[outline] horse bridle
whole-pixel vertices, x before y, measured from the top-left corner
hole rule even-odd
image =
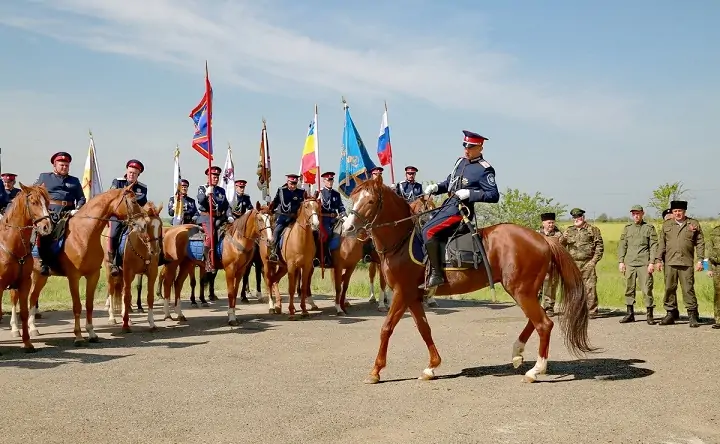
[[[40,217],[35,217],[31,209],[30,202],[30,192],[23,192],[26,209],[32,221],[32,225],[24,226],[16,226],[6,223],[5,226],[9,228],[21,230],[22,231],[30,229],[37,230],[37,224],[43,220],[48,219],[53,222],[48,209],[48,214]],[[27,256],[30,255],[31,247],[30,250],[22,237],[21,241],[25,250],[25,254],[20,257],[0,243],[0,246],[3,250],[16,259],[21,266],[23,265]]]

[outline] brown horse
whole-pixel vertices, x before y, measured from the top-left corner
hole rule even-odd
[[[525,227],[506,223],[487,227],[477,232],[485,247],[492,274],[499,278],[504,288],[514,299],[528,318],[528,322],[513,346],[512,361],[516,369],[523,363],[522,351],[534,328],[540,336],[538,358],[533,368],[525,373],[524,382],[534,382],[539,374],[544,374],[547,368],[548,350],[553,323],[540,305],[537,295],[549,267],[555,266],[562,279],[564,315],[560,320],[565,336],[565,344],[572,353],[578,354],[594,351],[588,340],[588,311],[584,296],[584,286],[580,271],[569,254],[560,244]],[[385,367],[389,340],[395,327],[407,309],[410,309],[418,330],[427,346],[430,356],[429,363],[419,379],[435,379],[435,371],[442,362],[434,342],[422,303],[424,290],[417,288],[424,283],[425,266],[414,262],[410,248],[414,240],[413,229],[415,225],[409,205],[389,188],[374,180],[368,180],[357,187],[350,196],[353,207],[343,225],[344,235],[355,236],[360,228],[371,232],[378,252],[382,259],[382,270],[393,290],[394,297],[382,328],[380,345],[373,369],[365,383],[377,383],[380,379],[380,371]],[[446,282],[435,289],[436,295],[465,294],[487,286],[489,279],[483,268],[444,270]],[[457,199],[451,198],[443,204],[458,204]]]
[[[0,302],[2,297],[2,292],[7,288],[11,289],[10,298],[12,307],[11,328],[13,337],[21,336],[17,328],[16,307],[19,303],[23,344],[25,351],[30,352],[35,350],[30,341],[28,318],[28,297],[31,287],[31,278],[33,259],[31,254],[32,250],[31,237],[33,230],[40,236],[50,235],[53,226],[48,209],[49,205],[49,196],[44,185],[34,186],[25,186],[20,182],[21,192],[16,196],[8,207],[5,214],[0,221]]]
[[[420,214],[418,219],[421,224],[430,219],[430,214],[421,214],[431,211],[437,207],[432,196],[426,195],[422,195],[410,204],[411,213],[415,215]],[[370,255],[370,262],[368,267],[368,271],[370,283],[370,297],[368,301],[371,303],[376,301],[374,290],[374,279],[380,263],[380,257],[374,249]],[[379,283],[382,295],[377,301],[377,310],[385,313],[391,302],[392,289],[386,289],[386,281],[383,273],[381,271]],[[430,307],[434,307],[438,304],[431,295],[425,303]]]
[[[263,239],[272,240],[267,233],[262,237],[259,245],[264,267],[265,282],[269,293],[268,304],[269,312],[278,314],[282,313],[282,298],[279,291],[278,283],[284,275],[288,274],[289,314],[289,320],[295,320],[294,294],[298,286],[298,280],[301,281],[300,301],[301,317],[309,316],[306,306],[306,300],[310,292],[310,279],[316,250],[313,233],[319,229],[320,221],[320,204],[317,198],[319,193],[315,192],[313,197],[306,196],[300,207],[295,221],[290,224],[282,233],[283,242],[281,248],[281,254],[278,262],[270,262],[267,242],[262,242]],[[273,307],[273,289],[276,295]],[[275,241],[280,242],[280,238]]]
[[[144,231],[146,214],[137,202],[133,191],[128,187],[119,189],[113,189],[94,196],[73,216],[68,219],[65,228],[64,245],[56,257],[56,262],[59,266],[59,270],[51,269],[53,275],[67,277],[73,304],[75,344],[83,346],[86,342],[81,333],[80,318],[82,308],[80,296],[79,281],[81,277],[85,277],[86,281],[85,303],[86,307],[86,328],[89,342],[99,342],[92,323],[95,292],[99,280],[104,257],[101,235],[111,215],[127,224],[134,230]],[[32,276],[33,287],[30,297],[30,335],[38,334],[34,321],[35,305],[42,290],[47,282],[48,277],[40,274],[39,261],[36,261]]]
[[[131,310],[131,290],[133,279],[137,276],[147,275],[148,279],[147,293],[148,315],[148,323],[151,331],[156,330],[153,314],[154,300],[154,289],[157,277],[163,236],[163,224],[159,215],[162,204],[155,206],[152,202],[148,202],[142,209],[148,214],[145,218],[145,232],[130,231],[127,235],[122,253],[122,274],[118,276],[110,276],[110,264],[107,260],[107,250],[105,264],[108,293],[111,302],[108,311],[109,315],[108,322],[112,324],[116,324],[115,314],[121,312],[123,320],[122,332],[130,332],[129,321],[129,314]],[[109,243],[103,243],[105,251]]]

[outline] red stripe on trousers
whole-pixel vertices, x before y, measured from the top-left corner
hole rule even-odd
[[[453,224],[461,220],[462,220],[462,216],[458,215],[454,215],[449,217],[445,220],[438,224],[430,228],[427,232],[428,238],[432,238],[440,231],[451,226]]]

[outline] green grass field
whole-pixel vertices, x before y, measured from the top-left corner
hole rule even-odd
[[[605,253],[597,268],[598,280],[597,287],[601,308],[625,308],[624,294],[625,286],[623,276],[618,272],[617,257],[617,245],[624,223],[611,222],[595,224],[601,229],[605,245]],[[71,303],[66,280],[58,277],[51,277],[40,297],[41,310],[70,309]],[[711,280],[704,271],[696,273],[695,288],[700,307],[700,311],[703,316],[712,316],[713,287]],[[348,293],[349,296],[365,298],[369,297],[369,280],[366,266],[361,265],[354,273]],[[316,269],[312,284],[312,292],[316,295],[333,295],[333,286],[331,274],[327,269],[324,280],[320,278],[320,269]],[[663,315],[662,302],[664,286],[662,273],[656,273],[654,287],[656,311]],[[96,293],[96,308],[101,308],[107,295],[104,275]],[[487,288],[473,293],[456,297],[480,300],[490,300],[490,292]],[[219,271],[216,281],[216,294],[221,298],[226,298],[224,273]],[[501,288],[497,286],[499,300],[510,302],[511,298]],[[638,291],[636,309],[643,310],[642,294]],[[703,222],[703,231],[707,232],[715,223]],[[282,293],[287,291],[287,280],[283,279],[280,286]],[[681,290],[678,288],[678,302],[683,313]],[[9,307],[7,293],[2,300],[6,311]],[[375,277],[376,295],[379,295],[379,278]],[[255,288],[253,271],[250,278],[251,290]],[[189,293],[189,283],[185,283],[185,291]],[[84,296],[84,283],[81,283],[82,292]],[[561,224],[560,228],[564,229],[568,224]]]

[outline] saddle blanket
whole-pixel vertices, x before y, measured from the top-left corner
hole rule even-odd
[[[450,237],[447,242],[442,245],[444,252],[443,269],[448,270],[465,270],[473,268],[478,268],[482,263],[482,257],[475,243],[481,241],[479,235],[473,240],[473,233],[466,233]],[[409,255],[411,259],[415,264],[423,266],[427,255],[421,233],[414,228],[409,245]]]
[[[201,232],[190,237],[187,248],[187,252],[188,256],[198,261],[204,260],[204,233]],[[223,248],[224,233],[219,236],[219,237],[215,245],[215,260],[217,261],[222,260]]]

